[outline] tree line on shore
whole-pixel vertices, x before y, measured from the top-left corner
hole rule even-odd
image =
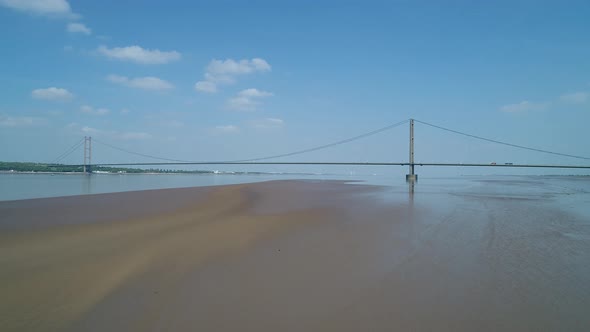
[[[74,166],[59,164],[52,164],[28,162],[4,162],[0,161],[0,172],[33,172],[52,173],[70,173],[83,172],[83,166]],[[213,171],[195,170],[190,171],[186,170],[148,169],[114,167],[96,166],[92,166],[92,172],[123,173],[213,173]]]

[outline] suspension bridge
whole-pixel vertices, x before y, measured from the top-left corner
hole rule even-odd
[[[414,125],[417,123],[461,136],[518,149],[582,160],[590,160],[590,157],[563,153],[515,144],[479,136],[443,127],[415,119],[408,119],[366,133],[331,143],[286,153],[248,159],[212,161],[195,161],[175,159],[141,153],[129,150],[86,136],[68,149],[51,162],[44,165],[55,167],[81,167],[85,173],[91,174],[93,168],[98,166],[109,167],[124,166],[139,167],[143,166],[192,165],[323,165],[364,166],[406,166],[410,169],[406,177],[406,181],[417,181],[417,176],[415,170],[416,166],[459,167],[489,167],[512,168],[549,168],[572,169],[590,169],[590,165],[544,164],[522,164],[506,163],[502,164],[490,163],[447,163],[423,162],[415,163],[414,158]],[[409,123],[409,149],[408,160],[404,162],[338,162],[304,161],[299,162],[285,161],[268,161],[270,160],[299,155],[325,149],[363,139],[401,126]],[[92,162],[92,142],[129,154],[154,160],[154,162],[130,162],[102,163]],[[82,164],[60,164],[59,162],[78,150],[83,145],[84,156]]]

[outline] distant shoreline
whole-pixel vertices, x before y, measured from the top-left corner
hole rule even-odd
[[[120,173],[110,172],[94,172],[90,173],[80,172],[59,172],[37,171],[10,171],[0,170],[0,174],[14,174],[29,175],[33,174],[44,175],[52,174],[59,175],[86,175],[84,174],[93,175],[304,175],[308,176],[315,175],[327,175],[325,174],[309,173],[287,172],[278,173],[276,172],[243,172],[221,171],[200,171],[192,172],[188,171],[176,172],[138,172],[128,173],[124,172]]]

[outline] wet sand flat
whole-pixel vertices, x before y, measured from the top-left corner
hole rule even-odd
[[[474,331],[586,331],[590,325],[590,282],[590,220],[562,209],[550,195],[515,195],[502,191],[506,184],[481,183],[482,187],[442,195],[419,191],[412,195],[400,188],[388,191],[382,187],[315,181],[274,181],[262,183],[215,187],[175,189],[0,202],[0,331],[11,331]]]

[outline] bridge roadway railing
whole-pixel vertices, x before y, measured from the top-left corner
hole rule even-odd
[[[423,166],[446,167],[490,167],[513,168],[551,168],[574,169],[590,169],[590,165],[562,165],[540,164],[516,164],[508,163],[502,164],[480,163],[434,163],[414,162],[416,163],[400,162],[397,163],[393,162],[153,162],[151,163],[96,163],[88,166],[94,167],[101,166],[107,167],[120,166],[150,166],[183,165],[323,165],[346,166]],[[48,164],[54,167],[81,167],[85,165],[74,165]]]

